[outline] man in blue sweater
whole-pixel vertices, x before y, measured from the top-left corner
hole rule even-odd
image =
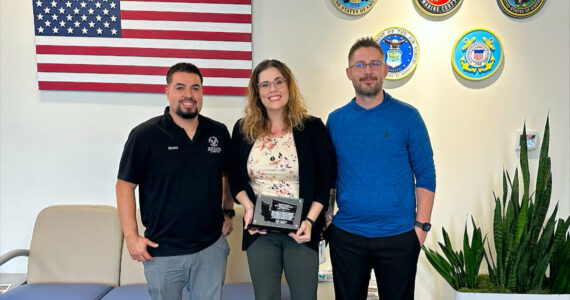
[[[328,118],[327,125],[333,141],[338,162],[338,173],[336,199],[338,211],[334,218],[332,204],[326,214],[327,223],[332,223],[327,229],[330,240],[330,250],[336,299],[356,300],[366,299],[371,270],[374,269],[381,300],[413,299],[417,263],[420,249],[431,226],[430,221],[435,189],[435,172],[432,149],[426,127],[417,109],[392,97],[382,90],[383,81],[388,72],[382,49],[372,38],[361,38],[351,47],[348,58],[349,65],[346,71],[348,79],[352,81],[356,96],[347,104],[333,111]]]

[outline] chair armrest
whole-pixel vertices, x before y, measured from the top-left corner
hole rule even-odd
[[[23,256],[29,257],[29,250],[27,249],[17,249],[8,252],[0,256],[0,266],[7,262],[16,257]]]

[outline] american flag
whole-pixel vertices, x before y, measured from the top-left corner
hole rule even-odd
[[[204,77],[204,93],[212,95],[245,95],[252,66],[251,41],[251,0],[45,0],[33,0],[38,84],[40,90],[66,90],[164,93],[165,75],[170,66],[179,62],[191,62],[199,67]]]

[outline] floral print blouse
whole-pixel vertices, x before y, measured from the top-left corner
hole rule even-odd
[[[247,163],[248,174],[250,177],[250,183],[256,195],[263,194],[263,195],[299,198],[299,167],[296,148],[294,138],[292,132],[288,131],[285,135],[275,138],[268,137],[258,138],[255,142],[249,155]]]

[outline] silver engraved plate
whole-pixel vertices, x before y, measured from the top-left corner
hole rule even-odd
[[[265,195],[258,195],[253,216],[252,226],[255,227],[285,232],[297,231],[300,227],[303,204],[303,199],[299,198],[290,198]]]

